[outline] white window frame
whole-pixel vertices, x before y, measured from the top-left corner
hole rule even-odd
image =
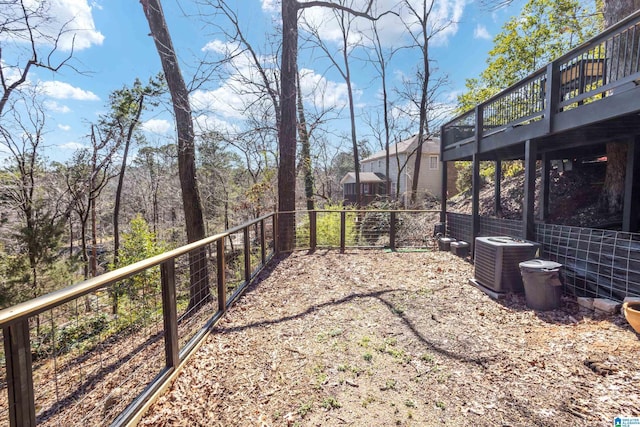
[[[439,168],[439,156],[437,155],[429,155],[429,170],[438,170]],[[433,161],[435,158],[435,168],[433,165]]]

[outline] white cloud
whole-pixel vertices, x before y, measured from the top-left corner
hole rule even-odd
[[[60,99],[71,99],[85,101],[96,101],[100,99],[99,97],[90,91],[86,91],[82,89],[73,86],[67,83],[58,81],[46,81],[40,83],[41,87],[45,94],[53,98]]]
[[[262,10],[266,12],[275,12],[279,10],[280,2],[279,0],[262,0]]]
[[[478,39],[491,40],[491,36],[487,29],[485,25],[478,24],[474,30],[474,39]]]
[[[221,132],[227,134],[235,134],[239,132],[239,130],[236,126],[229,122],[216,117],[212,115],[201,114],[197,116],[194,120],[194,125],[198,132],[204,133],[210,131],[216,131]]]
[[[0,59],[0,66],[2,69],[7,85],[9,85],[13,83],[21,78],[22,69],[13,66],[9,66],[4,60]],[[26,84],[30,84],[29,77],[27,74],[27,79]],[[2,40],[0,36],[0,45]]]
[[[317,108],[322,110],[334,107],[337,108],[342,108],[346,106],[348,102],[347,86],[345,82],[340,83],[335,81],[327,80],[325,76],[318,74],[314,71],[309,69],[300,69],[301,78],[300,82],[303,98],[305,102],[313,104]],[[354,88],[354,96],[356,97],[361,93]]]
[[[71,126],[69,125],[58,124],[57,128],[58,127],[61,130],[66,132],[67,131],[71,130]]]
[[[376,9],[371,13],[375,15],[393,9],[398,15],[390,14],[384,15],[377,21],[378,31],[382,42],[388,46],[395,46],[406,45],[408,41],[407,28],[412,32],[416,33],[420,30],[418,22],[414,15],[408,7],[399,6],[398,0],[377,0]],[[461,18],[468,0],[436,0],[429,17],[429,32],[434,35],[430,42],[434,45],[446,45],[450,37],[456,34],[458,30],[458,23]],[[304,17],[312,27],[317,27],[321,38],[326,41],[340,42],[342,37],[340,28],[332,10],[321,7],[303,9]],[[352,24],[350,41],[354,42],[365,35],[371,36],[371,26],[370,21],[363,19],[356,19]],[[369,0],[354,0],[352,7],[357,10],[364,10]],[[419,14],[422,9],[424,0],[410,0],[410,4]],[[266,1],[263,0],[263,9]]]
[[[237,44],[228,43],[221,40],[216,39],[209,42],[201,49],[204,53],[209,51],[221,54],[236,50],[238,46]]]
[[[59,146],[57,147],[64,150],[77,150],[81,149],[86,148],[86,146],[80,143],[71,141],[66,143],[57,145]]]
[[[168,121],[163,119],[151,119],[142,123],[142,129],[147,132],[158,134],[165,134],[169,132],[172,128],[172,124]]]
[[[68,106],[60,104],[55,101],[49,100],[48,100],[44,102],[44,104],[45,108],[51,112],[61,113],[66,114],[64,113],[69,113],[71,110]]]
[[[245,108],[251,96],[247,94],[243,100],[242,92],[236,91],[238,85],[231,80],[227,80],[222,86],[214,90],[207,91],[205,90],[198,90],[193,93],[190,99],[194,110],[199,111],[215,112],[218,115],[231,119],[241,119],[245,117]]]
[[[44,3],[40,0],[25,0],[21,2],[9,2],[9,6],[4,6],[3,14],[15,19],[4,29],[8,29],[4,34],[4,40],[12,39],[16,43],[28,41],[19,35],[24,32],[24,24],[22,19],[23,13],[20,7],[22,3],[31,15],[31,27],[39,29],[36,33],[36,43],[52,46],[55,44],[57,49],[68,52],[72,49],[79,51],[103,43],[104,37],[100,32],[96,30],[92,14],[92,7],[84,0],[57,0]]]
[[[241,79],[239,74],[235,74],[222,83],[218,88],[211,90],[197,90],[191,95],[190,100],[193,110],[208,115],[212,114],[226,120],[246,120],[248,109],[259,106],[262,101],[258,97],[257,86],[253,88],[249,81],[256,81],[258,85],[262,85],[255,72],[247,67],[243,72],[247,75]],[[302,95],[306,103],[311,104],[319,110],[331,108],[344,108],[347,104],[347,83],[332,81],[310,69],[300,69]],[[356,98],[361,95],[361,91],[356,88],[353,93]],[[270,103],[266,102],[261,108],[271,108]]]

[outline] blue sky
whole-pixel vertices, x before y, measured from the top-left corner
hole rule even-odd
[[[73,29],[61,45],[61,53],[70,46],[70,35],[75,34],[75,51],[72,63],[79,73],[67,67],[56,74],[36,69],[29,74],[29,84],[45,89],[42,98],[47,111],[47,135],[48,157],[53,160],[63,160],[70,157],[74,150],[87,144],[88,124],[97,120],[98,115],[105,112],[110,92],[132,83],[136,77],[144,81],[160,71],[160,63],[139,0],[58,0],[53,3],[53,10],[59,22],[71,22],[68,28]],[[523,1],[516,0],[512,6],[494,11],[483,10],[474,0],[435,0],[437,5],[434,14],[454,22],[432,40],[431,55],[439,75],[447,75],[449,82],[439,96],[439,102],[446,106],[455,102],[455,95],[464,89],[465,78],[476,77],[485,67],[485,61],[494,36],[508,18],[518,14]],[[197,9],[198,1],[164,0],[163,7],[186,81],[190,81],[200,60],[204,57],[215,59],[229,47],[228,41],[210,22],[225,26],[224,18],[209,18],[207,24],[198,16],[199,12],[210,13],[210,9],[202,5]],[[196,119],[201,126],[232,131],[241,127],[243,106],[247,105],[246,95],[238,95],[239,84],[232,74],[241,73],[251,74],[246,57],[242,56],[227,67],[223,76],[214,76],[193,92],[192,97]],[[345,84],[338,73],[319,54],[318,50],[301,41],[299,64],[306,74],[302,85],[306,92],[305,98],[310,110],[334,107],[337,111],[344,107],[346,100]],[[230,0],[229,4],[238,12],[242,27],[267,64],[272,60],[267,53],[266,34],[273,34],[273,24],[279,20],[279,3],[275,0]],[[380,88],[371,67],[360,60],[363,51],[353,51],[351,64],[357,105],[359,137],[367,138],[368,132],[362,121],[363,112],[373,110],[379,103]],[[144,127],[152,140],[171,140],[174,136],[172,118],[162,108],[144,113]],[[403,50],[393,58],[390,82],[397,87],[401,78],[410,78],[419,55],[416,50]],[[335,22],[329,13],[316,8],[305,11],[305,19],[319,25],[319,32],[330,47],[334,47],[337,38]],[[390,16],[382,25],[381,32],[388,48],[406,44],[408,30]],[[20,62],[10,49],[20,50],[20,43],[0,39],[3,46],[3,65]],[[347,129],[345,108],[340,115],[344,120],[335,119],[330,126],[336,129]],[[368,31],[366,22],[359,22],[355,37]],[[311,94],[311,88],[320,85],[325,89],[322,96]],[[378,0],[378,7],[395,4],[397,0]],[[355,0],[356,5],[365,0]]]

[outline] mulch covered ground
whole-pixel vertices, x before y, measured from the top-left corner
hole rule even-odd
[[[448,253],[432,252],[397,253],[372,251],[296,253],[281,259],[272,271],[251,287],[216,328],[167,393],[155,403],[140,424],[144,426],[184,425],[221,426],[381,426],[404,425],[427,426],[456,425],[491,426],[611,426],[615,416],[640,416],[640,340],[621,315],[599,318],[580,312],[570,296],[563,300],[563,308],[552,312],[536,312],[527,308],[522,295],[495,302],[467,282],[473,275],[472,265]]]

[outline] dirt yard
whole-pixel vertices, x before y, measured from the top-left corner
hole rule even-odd
[[[453,425],[492,426],[611,426],[615,416],[640,416],[640,340],[621,315],[599,318],[580,312],[571,297],[563,298],[563,308],[552,312],[534,312],[526,307],[523,295],[496,302],[467,282],[473,275],[472,265],[448,253],[430,252],[396,253],[373,251],[297,253],[285,258],[245,294],[222,321],[170,389],[152,407],[140,424],[144,426],[394,426],[436,426]]]

